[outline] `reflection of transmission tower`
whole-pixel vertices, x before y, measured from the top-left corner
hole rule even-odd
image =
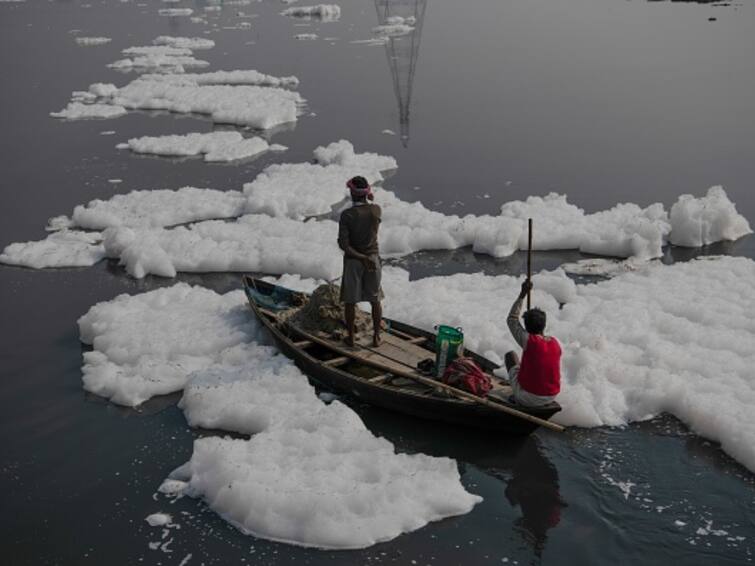
[[[414,18],[414,30],[407,34],[397,37],[389,37],[386,43],[386,52],[399,108],[400,135],[404,147],[408,147],[409,135],[409,115],[413,82],[420,43],[423,22],[427,0],[374,0],[380,25],[390,24],[390,18],[398,17],[405,18]]]

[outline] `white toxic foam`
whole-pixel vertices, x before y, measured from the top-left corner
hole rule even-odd
[[[670,213],[670,219],[672,226],[670,242],[679,246],[698,247],[724,240],[731,241],[752,233],[750,226],[746,219],[738,213],[734,204],[728,198],[724,190],[721,186],[710,187],[705,197],[697,198],[691,195],[682,195],[672,207]]]
[[[143,75],[142,79],[169,82],[174,84],[197,85],[238,85],[261,86],[288,88],[296,88],[300,82],[296,76],[277,77],[259,72],[255,70],[236,70],[226,71],[225,70],[201,73],[167,74]]]
[[[183,396],[179,404],[191,426],[209,429],[219,429],[246,434],[256,434],[274,426],[278,426],[292,415],[301,414],[311,411],[313,405],[318,408],[319,404],[313,402],[313,387],[290,360],[280,354],[271,346],[256,345],[247,349],[246,354],[250,356],[250,363],[243,366],[217,367],[192,374],[184,390]]]
[[[227,123],[263,129],[268,129],[281,124],[296,121],[299,106],[304,101],[297,92],[279,88],[265,88],[256,86],[204,85],[171,82],[166,80],[137,79],[119,90],[112,100],[114,104],[131,109],[154,110],[164,110],[180,113],[196,113],[208,115],[215,123]]]
[[[92,351],[84,352],[83,383],[86,390],[123,405],[135,406],[154,396],[182,390],[190,372],[219,365],[245,364],[249,359],[244,353],[256,333],[256,325],[249,315],[241,290],[222,296],[202,288],[180,284],[135,296],[121,295],[114,300],[96,304],[78,322],[82,342],[92,345]]]
[[[193,14],[193,10],[189,8],[166,8],[157,10],[160,16],[189,16]]]
[[[721,257],[671,265],[653,264],[596,284],[577,286],[560,271],[536,275],[532,304],[547,311],[549,333],[559,338],[564,349],[562,391],[558,399],[564,409],[555,419],[564,424],[582,426],[620,425],[653,417],[663,412],[671,413],[689,425],[695,432],[721,443],[723,449],[750,469],[755,471],[755,425],[749,417],[755,398],[755,262],[742,258]],[[491,277],[480,274],[463,274],[410,281],[405,270],[384,269],[385,314],[427,329],[441,323],[465,328],[465,344],[500,363],[506,351],[517,349],[505,323],[507,311],[519,290],[521,279],[505,276]],[[286,284],[296,286],[297,280],[289,279]]]
[[[397,454],[392,444],[371,434],[353,411],[337,401],[325,406],[311,390],[308,399],[309,406],[303,413],[286,413],[286,420],[247,441],[213,437],[195,441],[192,459],[173,474],[188,481],[183,493],[204,499],[211,508],[244,532],[260,537],[302,546],[330,549],[363,548],[418,529],[433,521],[469,512],[481,498],[464,491],[455,461],[418,454]]]
[[[243,272],[248,271],[278,274],[297,272],[309,277],[330,279],[340,274],[341,254],[336,245],[337,225],[333,221],[317,222],[303,222],[282,218],[273,218],[263,215],[246,215],[233,222],[213,221],[200,222],[186,227],[182,226],[171,229],[152,229],[110,228],[104,232],[104,243],[108,257],[118,258],[129,274],[137,278],[151,274],[173,278],[177,272]]]
[[[316,192],[303,191],[298,200],[287,197],[295,190],[288,191],[278,204],[274,198],[293,170],[299,172],[311,168],[318,173],[313,176],[303,176],[291,186],[296,189],[306,177],[315,181],[311,188],[323,187],[337,194],[336,184],[346,178],[329,178],[329,166],[298,164],[269,167],[255,183],[254,201],[247,184],[242,210],[238,193],[231,191],[219,196],[207,189],[183,189],[178,193],[163,191],[150,200],[148,191],[116,198],[112,205],[99,201],[74,214],[73,225],[90,228],[129,226],[105,232],[105,246],[108,257],[118,258],[132,276],[140,278],[150,274],[172,277],[178,272],[237,271],[255,271],[273,274],[300,273],[309,277],[331,279],[339,275],[341,253],[336,244],[337,224],[330,220],[300,222],[285,215],[297,217],[325,211]],[[384,208],[379,248],[384,256],[401,256],[421,250],[452,249],[472,245],[474,251],[502,257],[521,248],[526,219],[475,216],[459,217],[428,210],[420,203],[405,203],[388,191],[378,190],[376,200]],[[539,225],[550,226],[555,232],[536,241],[536,249],[580,248],[613,255],[634,254],[627,262],[614,265],[568,266],[571,272],[610,275],[637,268],[652,255],[660,255],[665,219],[647,234],[631,232],[631,226],[652,226],[651,216],[658,213],[656,206],[645,210],[651,217],[630,218],[634,204],[591,215],[586,224],[611,221],[618,231],[609,233],[609,223],[601,226],[605,233],[602,239],[589,239],[595,232],[566,229],[560,232],[557,223],[558,214],[549,217],[542,210]],[[211,218],[233,218],[251,208],[266,214],[250,214],[232,222],[207,221],[169,230],[144,228],[169,226]],[[626,213],[628,223],[621,232],[620,217]],[[56,226],[71,226],[69,222],[56,220]],[[555,201],[565,203],[559,196]]]
[[[634,271],[645,266],[645,262],[639,262],[632,259],[620,260],[601,258],[591,258],[563,264],[560,267],[567,273],[575,275],[583,275],[607,277],[612,277],[630,271]]]
[[[44,240],[21,243],[15,243],[7,245],[0,256],[0,263],[28,267],[36,269],[66,267],[81,267],[93,265],[105,257],[105,251],[101,241],[103,236],[99,233],[84,232],[64,229],[49,235]]]
[[[132,56],[112,63],[107,66],[119,70],[148,70],[166,67],[171,69],[175,68],[182,69],[188,67],[205,67],[210,65],[207,61],[197,59],[193,57],[191,49],[166,45],[133,46],[122,51],[122,54]]]
[[[381,172],[398,168],[395,159],[373,153],[356,154],[353,145],[344,139],[318,148],[314,152],[316,163],[276,164],[269,166],[252,182],[244,185],[244,192],[247,197],[247,213],[263,213],[271,216],[301,219],[306,217],[324,214],[330,211],[333,205],[347,196],[346,181],[356,175],[362,175],[372,184],[383,180]]]
[[[253,71],[239,71],[187,74],[144,75],[119,89],[115,85],[98,83],[91,85],[88,91],[73,92],[72,101],[64,111],[50,114],[55,117],[74,119],[95,117],[108,118],[125,114],[128,109],[139,110],[164,110],[179,113],[196,113],[209,115],[213,121],[263,129],[268,129],[284,123],[296,121],[300,107],[305,102],[298,93],[281,87],[294,87],[299,81],[294,77],[274,77]],[[278,85],[268,87],[258,85]]]
[[[98,36],[96,37],[76,37],[75,40],[78,45],[85,46],[92,46],[103,45],[111,42],[112,39],[108,37],[102,37]]]
[[[106,119],[118,117],[127,113],[126,108],[120,105],[114,104],[87,104],[80,102],[72,101],[64,109],[58,112],[51,112],[50,116],[58,118],[62,118],[70,120],[89,119]]]
[[[185,47],[180,47],[164,44],[166,45],[135,46],[127,48],[121,51],[124,55],[153,56],[161,55],[166,56],[185,56],[193,54],[191,50]]]
[[[64,222],[65,217],[56,217],[53,229],[57,226],[74,226],[87,229],[100,230],[110,227],[122,226],[135,227],[165,227],[203,220],[235,217],[242,214],[245,203],[245,197],[238,191],[221,191],[188,187],[177,190],[145,190],[116,195],[108,200],[95,199],[87,204],[75,207],[70,222]]]
[[[300,18],[315,18],[325,22],[339,20],[341,13],[339,5],[329,4],[319,4],[321,5],[309,6],[299,6],[288,8],[281,13],[282,15]]]
[[[210,49],[215,46],[215,42],[210,39],[194,37],[160,36],[153,40],[154,45],[165,45],[173,47],[190,49],[191,50],[201,50]]]
[[[166,526],[172,524],[172,516],[166,513],[158,512],[159,513],[154,513],[146,517],[145,520],[149,525],[153,527],[158,526]]]
[[[414,27],[411,26],[404,23],[394,23],[392,24],[387,24],[374,27],[372,31],[378,36],[395,37],[406,35],[414,31]]]
[[[398,454],[391,443],[372,435],[353,411],[337,401],[326,406],[292,361],[253,341],[260,326],[250,314],[240,290],[222,296],[205,289],[181,284],[133,296],[123,295],[95,306],[79,320],[82,341],[93,345],[93,351],[84,353],[84,388],[120,403],[134,405],[154,395],[177,390],[187,384],[181,404],[191,425],[255,434],[249,441],[212,438],[196,441],[192,458],[158,489],[169,496],[187,495],[203,498],[212,509],[242,530],[263,538],[319,548],[362,548],[417,529],[432,521],[469,512],[481,498],[464,491],[455,462],[446,458]],[[171,515],[156,512],[145,519],[152,527],[172,524]]]
[[[147,136],[131,139],[124,145],[135,153],[178,157],[204,155],[204,160],[208,162],[227,162],[247,158],[268,151],[271,147],[265,139],[259,137],[245,138],[238,131],[221,131],[223,132],[193,133],[183,135]]]

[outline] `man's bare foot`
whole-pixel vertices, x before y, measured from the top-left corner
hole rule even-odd
[[[355,340],[353,336],[346,336],[344,339],[344,341],[348,346],[353,348],[355,345]]]
[[[381,334],[378,332],[373,335],[373,347],[378,347],[381,345],[382,341]]]

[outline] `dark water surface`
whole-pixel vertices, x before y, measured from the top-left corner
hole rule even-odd
[[[701,194],[712,184],[723,184],[743,215],[754,221],[755,87],[755,5],[609,0],[535,1],[433,0],[417,5],[423,21],[412,36],[383,48],[349,42],[368,38],[386,7],[398,14],[401,2],[343,0],[341,22],[304,25],[277,15],[284,5],[277,1],[225,6],[204,25],[156,15],[163,2],[0,2],[0,54],[5,72],[0,101],[3,110],[0,244],[40,238],[47,217],[70,212],[76,204],[130,190],[195,186],[237,190],[270,162],[308,160],[314,147],[346,137],[359,149],[395,155],[401,169],[386,183],[402,197],[448,212],[494,213],[502,202],[556,190],[591,212],[628,200],[643,205],[660,200],[668,206],[683,192]],[[36,271],[0,266],[0,360],[0,545],[3,564],[179,564],[191,554],[188,564],[606,564],[739,564],[752,562],[755,545],[755,477],[670,416],[620,429],[570,430],[561,436],[541,431],[522,442],[423,422],[352,404],[372,431],[393,441],[399,450],[457,458],[465,487],[485,498],[469,515],[442,521],[363,551],[323,552],[262,541],[241,534],[195,500],[183,499],[170,506],[152,495],[168,473],[191,457],[191,441],[202,433],[189,430],[173,396],[151,400],[138,411],[123,409],[85,393],[81,386],[81,347],[75,320],[97,302],[174,283],[157,277],[135,282],[114,264],[104,262],[90,269]],[[63,123],[47,116],[66,105],[71,92],[98,81],[122,84],[134,77],[106,69],[124,47],[147,44],[158,35],[204,35],[217,41],[215,49],[196,54],[217,69],[250,68],[278,75],[297,74],[310,114],[271,136],[291,150],[231,166],[133,156],[112,146],[133,136],[212,130],[212,124],[200,118],[136,113],[114,120]],[[497,260],[461,251],[421,253],[401,261],[416,277],[461,271],[518,273],[522,256]],[[171,512],[180,524],[169,554],[149,549],[160,534],[143,520],[158,510]],[[668,250],[667,260],[683,260],[701,252],[755,256],[755,237],[702,250]],[[237,287],[237,275],[184,275],[180,279],[223,291]],[[74,42],[72,31],[114,38],[109,45],[82,49]],[[535,269],[554,267],[579,253],[535,253]],[[321,40],[297,43],[293,34],[315,31]],[[206,3],[182,1],[201,15]],[[238,19],[238,11],[259,14],[255,20]],[[249,20],[252,29],[224,29]]]

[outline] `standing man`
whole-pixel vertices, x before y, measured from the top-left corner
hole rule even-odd
[[[373,326],[373,346],[378,347],[381,342],[380,332],[382,317],[381,294],[381,267],[378,246],[378,231],[381,220],[381,210],[379,206],[371,203],[374,198],[370,185],[363,176],[355,176],[347,182],[353,205],[341,213],[339,222],[338,245],[344,251],[343,271],[341,289],[341,300],[345,305],[345,316],[348,333],[347,344],[353,347],[355,343],[355,327],[356,303],[365,301],[370,302]]]
[[[524,313],[524,328],[519,321],[523,301],[532,287],[531,280],[524,280],[519,296],[512,306],[506,322],[514,338],[523,349],[521,364],[515,352],[508,352],[505,357],[505,363],[516,402],[526,406],[535,407],[545,405],[553,401],[560,390],[560,378],[561,346],[556,338],[545,335],[546,315],[541,309],[533,308]]]

